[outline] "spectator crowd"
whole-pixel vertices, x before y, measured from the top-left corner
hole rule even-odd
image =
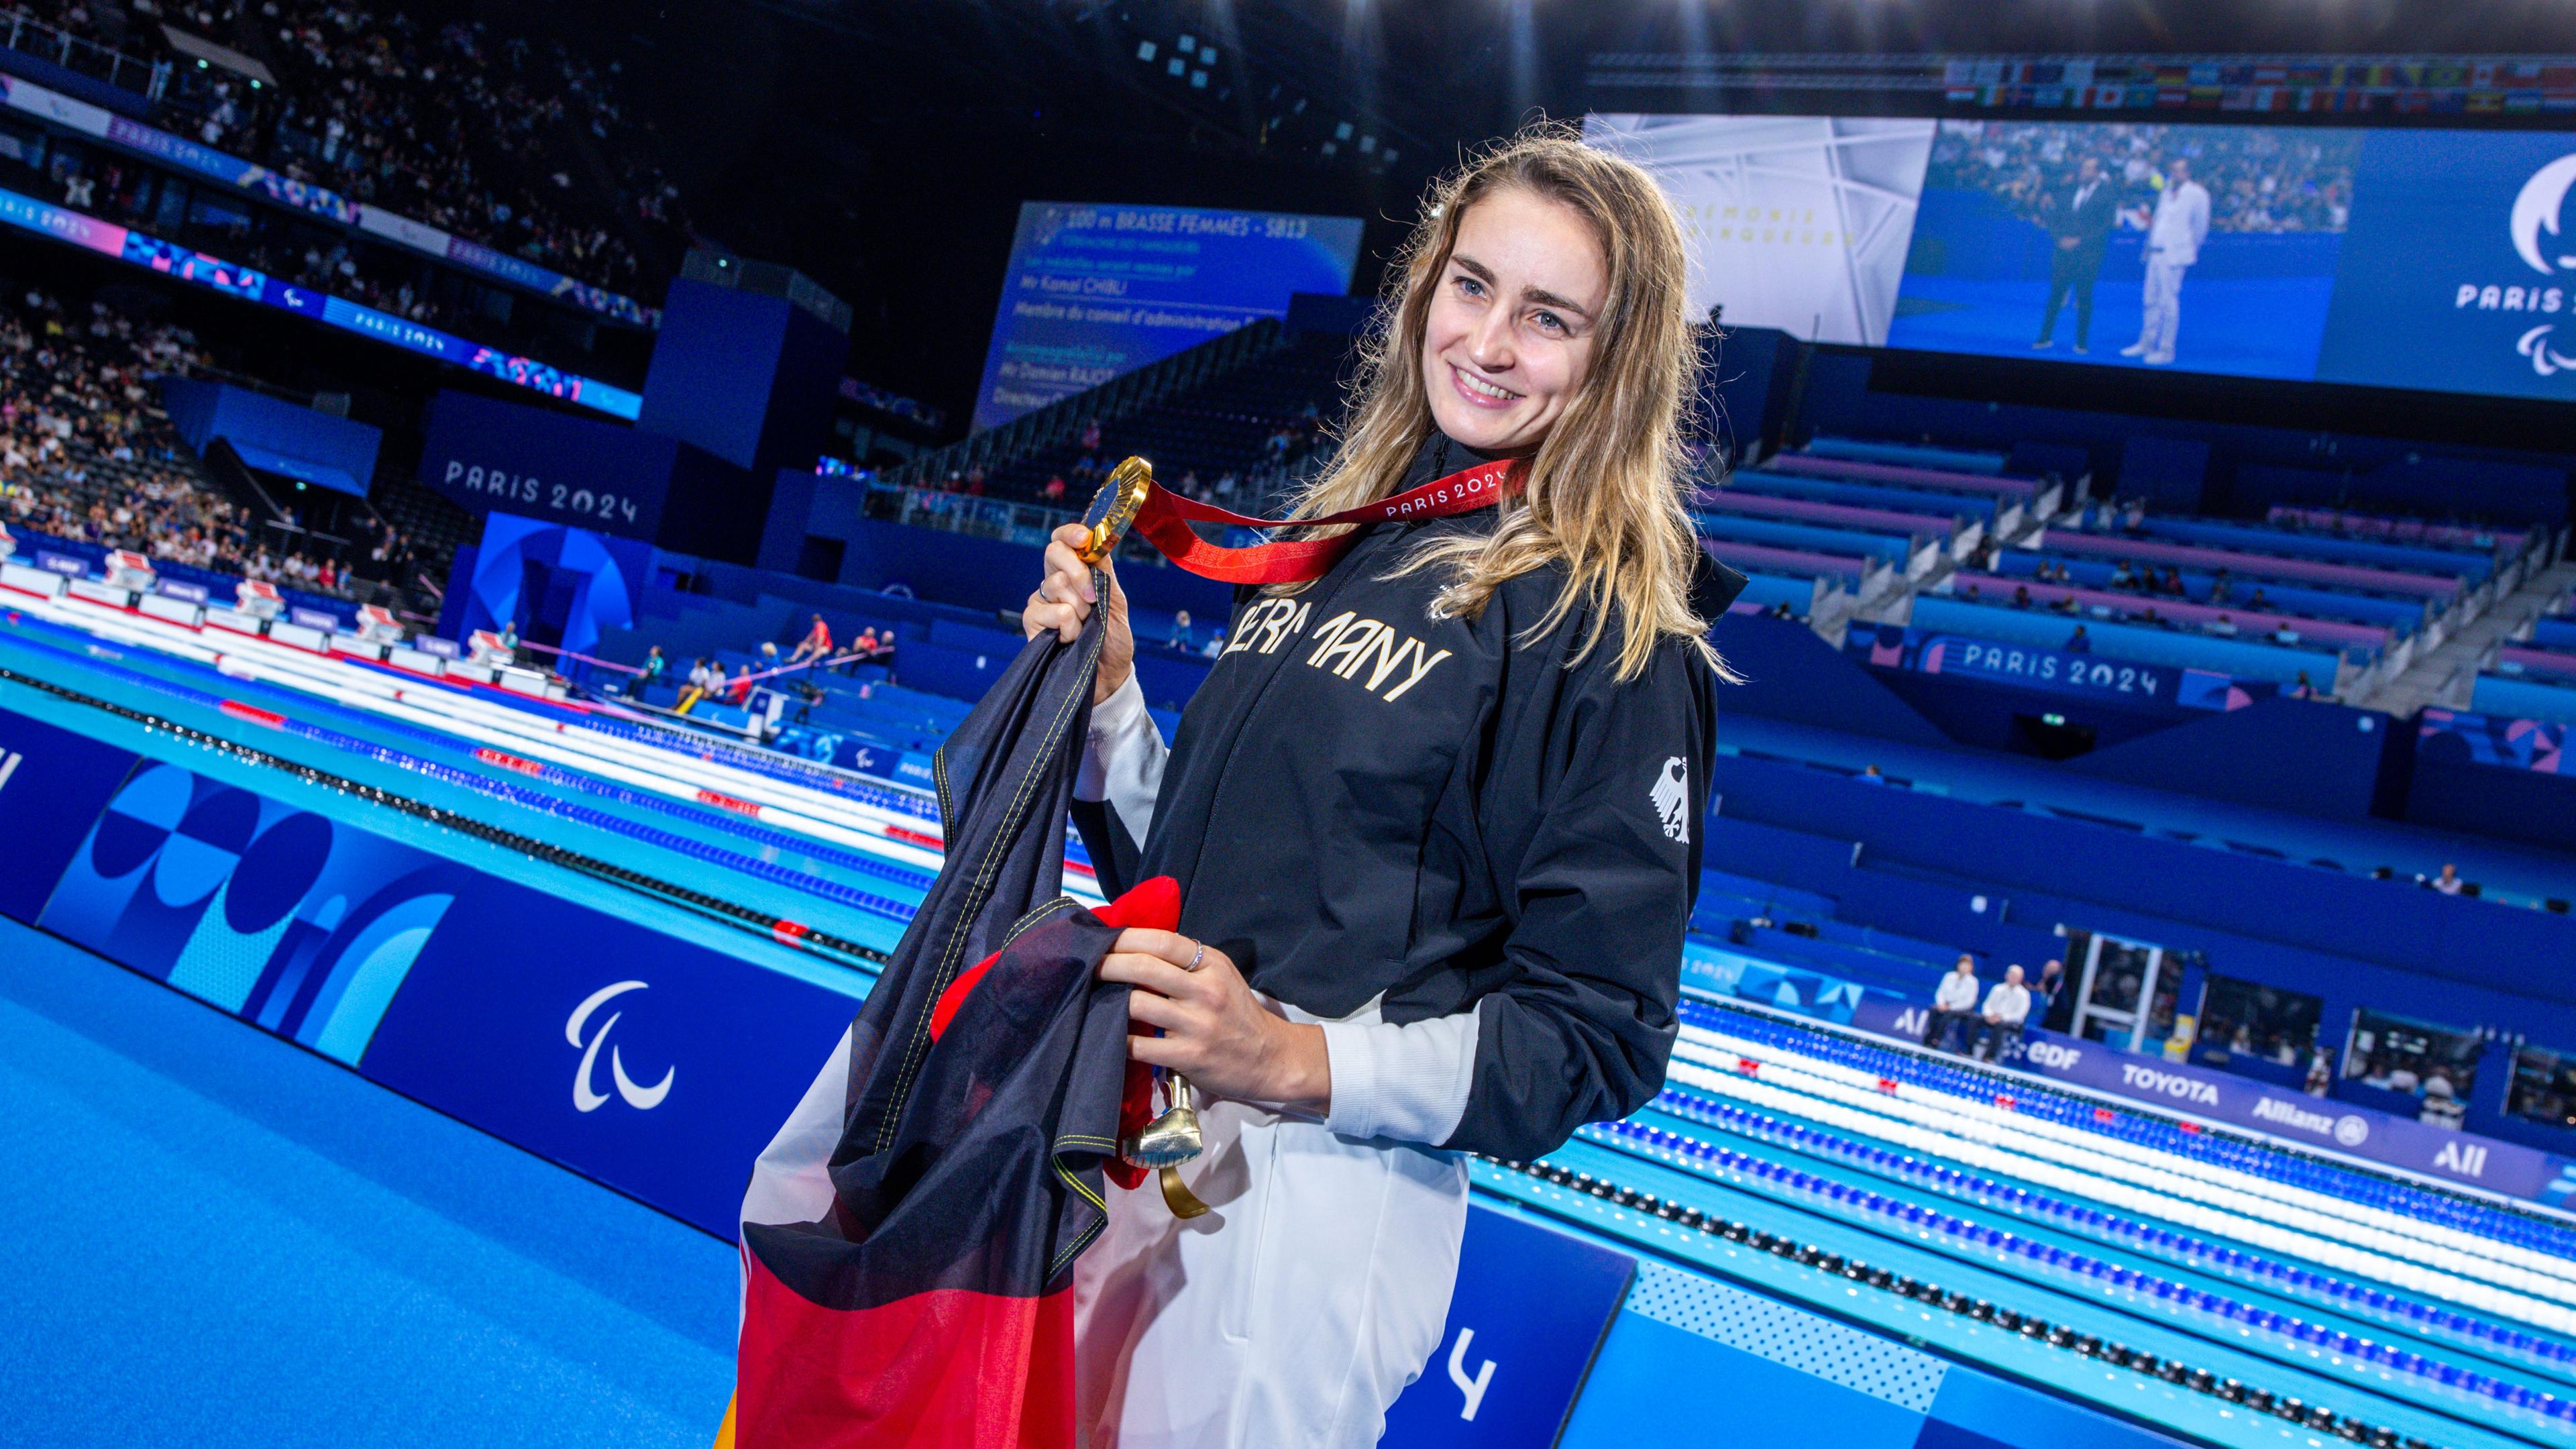
[[[2045,210],[2087,156],[2100,162],[2104,176],[2120,189],[2124,225],[2144,230],[2164,163],[2177,156],[2190,160],[2194,178],[2210,192],[2212,231],[2248,233],[2342,232],[2348,223],[2360,133],[2312,128],[2091,123],[1944,121],[1932,149],[1926,188],[1983,191],[2001,199],[2017,214],[2045,223]]]
[[[369,516],[348,551],[287,547],[285,540],[309,535],[264,529],[251,509],[216,488],[170,424],[150,379],[207,366],[192,335],[182,328],[136,320],[95,301],[82,313],[38,291],[0,303],[0,514],[23,550],[43,543],[36,535],[143,553],[155,559],[359,599],[372,599],[379,581],[405,580],[444,563],[420,558],[403,535]]]
[[[325,0],[126,0],[130,16],[75,0],[34,0],[27,12],[63,33],[151,58],[164,52],[158,21],[236,49],[269,66],[280,83],[271,89],[228,74],[200,80],[192,138],[309,182],[602,287],[634,295],[652,290],[660,269],[636,248],[657,252],[686,233],[676,190],[651,159],[659,150],[648,120],[628,114],[615,95],[619,66],[597,67],[559,43],[499,37],[481,22],[430,25],[399,9]],[[338,256],[322,245],[238,260],[411,317],[427,304],[392,282],[370,284],[344,242]],[[609,169],[583,188],[572,173],[583,154]]]

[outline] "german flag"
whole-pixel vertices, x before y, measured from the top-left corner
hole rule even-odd
[[[1068,806],[1088,716],[1101,630],[1097,615],[1076,644],[1033,640],[935,758],[947,858],[920,911],[841,1043],[754,1168],[742,1215],[743,1303],[731,1437],[744,1449],[1069,1449],[1074,1437],[1071,1268],[1104,1223],[1102,1179],[1115,1163],[1123,1107],[1141,1120],[1145,1074],[1127,1062],[1127,987],[1098,984],[1093,973],[1122,926],[1175,926],[1179,895],[1168,878],[1145,883],[1096,913],[1059,894]]]

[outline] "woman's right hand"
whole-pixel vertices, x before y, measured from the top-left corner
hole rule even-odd
[[[1078,522],[1057,528],[1044,554],[1044,578],[1023,609],[1024,636],[1031,639],[1051,630],[1065,643],[1075,642],[1096,603],[1092,581],[1092,566],[1084,563],[1076,550],[1089,539],[1089,530]],[[1125,597],[1115,575],[1114,560],[1104,560],[1100,568],[1109,585],[1103,644],[1095,678],[1094,703],[1099,704],[1121,687],[1133,673],[1134,647]]]

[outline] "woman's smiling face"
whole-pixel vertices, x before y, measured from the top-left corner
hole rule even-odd
[[[1590,226],[1571,208],[1523,188],[1506,186],[1475,201],[1463,215],[1428,313],[1422,354],[1423,379],[1435,425],[1455,441],[1487,453],[1523,454],[1535,451],[1584,383],[1608,289],[1606,261]]]

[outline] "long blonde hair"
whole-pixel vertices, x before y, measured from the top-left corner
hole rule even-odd
[[[1428,314],[1467,208],[1501,189],[1518,187],[1569,207],[1590,225],[1603,250],[1609,287],[1586,379],[1532,458],[1524,493],[1504,503],[1492,533],[1449,537],[1418,548],[1393,575],[1439,566],[1449,572],[1435,612],[1473,618],[1511,578],[1562,561],[1568,584],[1526,638],[1544,636],[1579,605],[1592,605],[1590,627],[1573,658],[1588,656],[1617,616],[1616,678],[1634,680],[1666,637],[1684,638],[1722,677],[1736,678],[1705,640],[1708,624],[1691,610],[1689,587],[1698,547],[1682,495],[1681,423],[1698,371],[1697,339],[1685,302],[1686,254],[1679,222],[1654,179],[1630,161],[1584,145],[1572,126],[1536,125],[1489,148],[1431,187],[1423,215],[1398,258],[1362,352],[1341,447],[1333,463],[1300,494],[1293,515],[1311,518],[1392,495],[1434,427],[1421,364]]]

